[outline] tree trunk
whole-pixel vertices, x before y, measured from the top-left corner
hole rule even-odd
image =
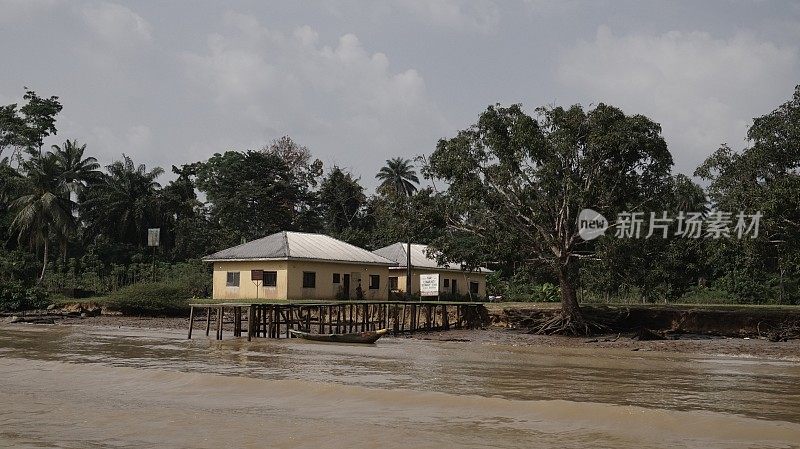
[[[42,281],[44,277],[47,265],[48,259],[48,242],[46,238],[44,242],[43,255],[43,267],[39,278],[37,282],[38,286]]]
[[[569,319],[574,322],[579,323],[583,322],[583,315],[578,302],[576,291],[574,287],[575,279],[577,275],[577,267],[571,259],[566,262],[559,264],[558,273],[561,297],[561,314],[564,319]]]

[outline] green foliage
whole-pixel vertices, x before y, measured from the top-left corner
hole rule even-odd
[[[45,283],[48,289],[55,291],[78,289],[95,294],[104,294],[114,292],[132,284],[154,282],[179,282],[190,287],[195,297],[206,297],[211,295],[211,273],[210,265],[198,260],[174,263],[158,262],[154,265],[134,256],[133,261],[126,264],[104,264],[94,259],[85,257],[81,259],[58,260],[53,262],[51,272]]]
[[[22,249],[7,251],[0,248],[0,284],[8,282],[27,282],[33,286],[33,281],[36,277],[39,266],[36,260],[35,255]]]
[[[0,107],[0,160],[7,148],[12,149],[11,159],[22,160],[23,150],[30,152],[40,149],[45,138],[58,132],[55,126],[56,117],[63,108],[57,96],[46,98],[39,97],[35,91],[26,88],[26,92],[23,97],[26,103],[19,107],[16,103]]]
[[[0,282],[0,310],[5,312],[43,308],[48,305],[47,297],[47,293],[43,288],[26,286],[21,282],[15,280],[10,282]]]
[[[560,291],[559,287],[551,283],[537,284],[525,282],[525,283],[508,282],[501,291],[500,296],[507,302],[556,302],[560,301]]]
[[[796,86],[793,98],[770,113],[755,119],[748,132],[749,146],[739,153],[723,145],[696,170],[695,175],[711,182],[708,191],[716,209],[724,211],[763,212],[758,238],[738,240],[717,245],[711,256],[711,265],[716,267],[719,284],[746,301],[792,303],[800,302],[796,287],[792,281],[800,276],[800,171],[800,86]]]
[[[741,298],[723,289],[694,287],[690,289],[675,302],[689,304],[733,304],[742,303]]]
[[[400,196],[392,194],[377,196],[372,199],[370,205],[375,224],[372,234],[372,247],[378,248],[392,243],[410,241],[417,243],[429,243],[442,236],[445,229],[445,218],[442,212],[446,204],[444,199],[441,195],[435,194],[431,188],[424,188],[409,197]]]
[[[591,247],[583,244],[578,234],[577,219],[580,210],[590,207],[610,216],[633,205],[654,202],[667,187],[672,159],[657,123],[641,115],[626,115],[619,109],[604,104],[585,112],[580,106],[538,108],[536,119],[526,114],[520,105],[489,107],[472,127],[461,131],[453,138],[440,140],[424,172],[447,183],[447,207],[443,208],[450,228],[444,239],[435,242],[435,246],[446,254],[455,254],[447,240],[454,240],[462,248],[458,258],[464,258],[470,250],[474,255],[472,259],[496,260],[498,248],[503,253],[514,253],[519,260],[545,262],[559,278],[564,312],[579,319],[579,311],[573,287],[579,282],[577,256],[591,251]]]
[[[334,166],[328,175],[322,180],[318,194],[323,216],[325,230],[331,234],[343,234],[350,230],[356,230],[364,226],[364,209],[366,202],[366,198],[363,187],[359,184],[359,180],[355,178],[349,173],[342,171],[338,166]]]
[[[90,236],[106,235],[121,243],[142,246],[146,243],[147,228],[158,227],[162,224],[161,203],[158,193],[161,186],[156,180],[163,173],[163,169],[157,167],[148,171],[144,164],[136,165],[131,158],[123,154],[123,159],[106,166],[107,173],[95,182],[89,183],[82,198],[81,211],[82,218],[88,223],[87,231]]]
[[[166,315],[181,315],[186,313],[189,308],[190,299],[194,297],[195,292],[192,286],[178,281],[169,281],[167,282],[143,283],[135,284],[125,287],[109,295],[105,301],[107,306],[126,315],[153,315],[157,316]]]
[[[386,165],[380,169],[375,178],[381,181],[379,188],[382,193],[408,197],[412,195],[416,192],[419,180],[413,165],[412,161],[399,157],[386,160]]]
[[[737,152],[724,145],[700,166],[694,174],[708,182],[706,191],[684,175],[670,176],[671,159],[658,124],[642,115],[628,115],[609,105],[538,108],[531,117],[519,105],[488,107],[474,125],[439,143],[432,155],[416,158],[432,187],[420,187],[414,162],[401,157],[389,159],[376,175],[381,187],[369,196],[357,177],[334,166],[323,179],[322,163],[305,148],[286,136],[257,151],[229,151],[200,162],[171,167],[177,178],[163,188],[157,181],[163,170],[137,165],[125,155],[101,171],[84,146],[70,139],[43,152],[44,140],[56,133],[56,118],[62,107],[57,97],[43,98],[28,89],[22,105],[0,105],[0,300],[5,308],[32,307],[42,302],[44,291],[33,287],[37,283],[51,292],[73,289],[112,295],[121,306],[138,313],[170,313],[182,309],[187,297],[210,295],[210,266],[196,260],[213,251],[282,230],[322,232],[369,249],[407,240],[432,245],[440,262],[465,263],[467,267],[488,266],[499,271],[489,278],[488,293],[510,300],[554,301],[562,290],[587,302],[671,302],[800,303],[800,117],[800,85],[790,100],[752,123],[746,147]],[[762,212],[760,236],[753,239],[598,239],[587,243],[576,237],[578,211],[588,206],[611,218],[623,210],[707,211],[711,210]],[[145,246],[146,228],[161,227],[161,245],[156,252]]]
[[[298,176],[290,165],[276,154],[270,152],[254,151],[240,152],[229,151],[222,154],[217,153],[207,161],[195,165],[198,189],[206,194],[207,198],[211,203],[210,214],[212,219],[229,232],[226,244],[231,245],[258,238],[281,230],[304,229],[304,219],[311,208],[313,198],[309,191],[309,185],[303,182],[303,177]]]
[[[208,265],[198,261],[193,262],[162,266],[160,272],[156,273],[157,282],[146,280],[123,287],[109,294],[105,299],[106,305],[127,315],[184,315],[192,298],[206,298],[210,296],[211,288],[211,276]]]

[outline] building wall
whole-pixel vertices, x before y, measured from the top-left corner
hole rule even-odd
[[[341,287],[344,291],[345,275],[349,275],[350,280],[349,299],[357,299],[356,290],[360,280],[365,300],[388,300],[388,281],[389,271],[387,266],[353,264],[326,262],[289,261],[288,266],[288,299],[320,299],[324,300],[337,299],[337,293]],[[316,272],[316,287],[312,289],[303,288],[303,272]],[[370,275],[378,275],[378,289],[370,289]],[[338,285],[332,281],[335,273],[340,275]]]
[[[478,282],[478,296],[482,298],[486,298],[486,273],[477,272],[457,271],[440,270],[430,269],[417,269],[412,267],[412,292],[417,295],[420,290],[420,285],[419,278],[420,274],[439,274],[439,286],[440,292],[445,293],[451,292],[452,280],[455,279],[458,294],[466,296],[469,292],[469,286],[470,282]],[[406,285],[406,269],[391,269],[389,276],[396,276],[398,279],[398,290],[405,291]],[[448,287],[444,287],[445,279],[449,279]]]
[[[287,299],[287,261],[267,261],[263,262],[253,261],[245,261],[243,262],[213,262],[213,298],[221,300],[257,299]],[[262,282],[258,283],[258,288],[251,278],[251,270],[277,271],[277,282],[275,287],[264,287]],[[239,287],[226,287],[227,272],[240,272],[240,278]]]
[[[309,299],[329,300],[337,299],[337,291],[344,286],[346,274],[350,277],[349,297],[356,300],[356,290],[360,279],[365,300],[388,300],[388,281],[389,271],[387,266],[308,261],[284,261],[262,262],[215,262],[213,278],[213,298],[223,300],[266,299],[290,299],[294,300]],[[277,271],[277,287],[257,287],[250,279],[250,272],[254,269]],[[240,275],[240,287],[226,287],[227,271],[238,271]],[[303,272],[315,272],[315,288],[303,288]],[[370,275],[378,275],[378,289],[369,289]],[[339,284],[333,282],[334,272],[339,274]]]

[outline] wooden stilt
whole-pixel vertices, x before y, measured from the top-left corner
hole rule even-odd
[[[191,306],[190,310],[189,323],[189,328],[188,335],[187,339],[191,339],[192,335],[193,324],[194,318],[194,306]]]
[[[432,305],[428,304],[426,308],[426,329],[427,331],[431,331],[432,327]]]
[[[222,340],[223,326],[224,310],[223,306],[219,306],[218,309],[217,335],[217,340]]]
[[[254,309],[253,305],[251,305],[247,307],[248,311],[247,336],[248,341],[251,341],[253,336],[253,326],[254,318],[253,320]]]

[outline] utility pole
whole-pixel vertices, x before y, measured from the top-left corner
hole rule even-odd
[[[153,247],[153,254],[151,271],[152,281],[156,283],[156,272],[155,268],[156,256],[156,251],[160,244],[160,228],[148,228],[148,246]]]
[[[407,298],[411,298],[412,282],[412,278],[411,255],[411,246],[410,239],[407,238],[406,247],[406,260],[407,264],[406,275],[406,286]]]

